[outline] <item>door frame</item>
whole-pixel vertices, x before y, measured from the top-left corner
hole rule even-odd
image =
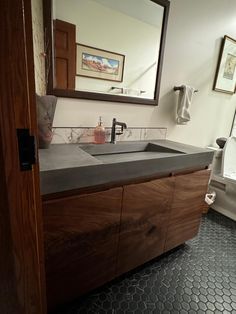
[[[6,314],[46,314],[46,306],[45,279],[43,243],[41,198],[39,183],[39,169],[38,160],[30,171],[20,171],[17,133],[16,129],[26,129],[37,138],[37,128],[35,94],[33,52],[31,5],[31,0],[2,0],[0,14],[0,32],[1,36],[0,55],[0,161],[0,250],[1,254],[0,265],[0,312]]]

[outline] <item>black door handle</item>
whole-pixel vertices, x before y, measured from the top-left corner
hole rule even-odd
[[[35,137],[31,135],[30,136],[29,129],[17,129],[18,146],[20,167],[21,171],[25,171],[32,170],[32,165],[35,164],[36,160],[36,156],[35,151],[36,151],[35,146]]]

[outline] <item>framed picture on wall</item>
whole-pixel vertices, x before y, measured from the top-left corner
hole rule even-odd
[[[225,35],[222,44],[218,62],[216,74],[214,82],[213,90],[226,93],[233,94],[235,93],[236,81],[236,40],[235,40],[230,37]]]
[[[96,79],[100,79],[119,82],[123,82],[123,74],[124,70],[125,56],[121,54],[116,53],[80,44],[77,44],[77,52],[76,57],[77,55],[76,68],[76,75]]]

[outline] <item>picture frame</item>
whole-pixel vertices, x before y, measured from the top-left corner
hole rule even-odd
[[[236,40],[226,35],[225,35],[223,39],[219,57],[217,67],[214,83],[213,88],[213,90],[230,94],[234,94],[235,93],[236,83]]]
[[[118,82],[122,82],[123,80],[125,59],[125,55],[93,47],[77,43],[77,49],[76,57],[77,55],[76,66],[76,75],[94,79],[99,79]]]

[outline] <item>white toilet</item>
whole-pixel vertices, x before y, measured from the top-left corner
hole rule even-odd
[[[236,137],[229,137],[223,149],[216,150],[212,166],[212,173],[210,182],[209,189],[216,192],[216,198],[215,202],[210,206],[215,210],[236,221]]]

